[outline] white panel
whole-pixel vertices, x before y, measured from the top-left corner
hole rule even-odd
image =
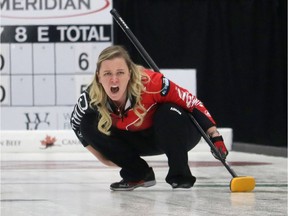
[[[12,61],[11,70],[11,74],[31,74],[33,73],[32,64],[32,45],[30,44],[12,44],[11,47],[11,63]]]
[[[194,69],[161,69],[161,72],[169,79],[180,86],[186,89],[190,92],[195,95],[197,95],[197,91],[196,74],[196,70]]]
[[[74,73],[75,69],[75,62],[79,61],[75,57],[75,45],[71,43],[72,44],[68,44],[64,43],[66,44],[56,44],[56,74],[71,73],[69,74]]]
[[[43,44],[39,43],[37,44],[33,44],[33,52],[34,74],[54,74],[54,45],[52,44]]]
[[[32,80],[32,76],[21,76],[15,75],[11,77],[12,81],[12,87],[11,91],[12,99],[12,105],[17,105],[17,106],[21,105],[25,106],[29,105],[32,106],[33,104],[33,97]]]
[[[55,105],[56,100],[55,99],[55,76],[53,75],[40,75],[42,76],[36,75],[38,76],[34,76],[34,103],[36,106],[39,105],[43,106],[44,105]]]
[[[75,82],[74,75],[59,75],[57,76],[56,85],[56,97],[57,97],[56,101],[57,105],[71,105],[75,104],[77,99],[75,93]]]

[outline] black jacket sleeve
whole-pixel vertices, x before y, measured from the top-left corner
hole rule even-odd
[[[88,113],[94,112],[98,112],[89,106],[90,98],[88,93],[86,89],[80,96],[78,100],[76,105],[75,105],[71,115],[70,121],[71,127],[80,141],[83,145],[85,148],[88,144],[89,145],[84,139],[84,138],[81,133],[80,126],[81,128],[81,121],[84,115]]]

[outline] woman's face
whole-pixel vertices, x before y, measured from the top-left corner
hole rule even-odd
[[[130,79],[130,74],[129,69],[124,59],[125,58],[117,57],[112,59],[103,61],[101,64],[100,69],[97,76],[99,81],[102,85],[105,91],[109,98],[115,102],[117,102],[120,104],[124,103],[126,99],[127,90],[127,86]]]

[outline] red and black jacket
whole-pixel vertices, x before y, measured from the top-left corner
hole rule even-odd
[[[107,107],[110,112],[113,126],[120,130],[137,131],[146,129],[151,127],[153,123],[152,119],[158,105],[162,103],[168,103],[166,102],[174,103],[191,113],[202,127],[204,131],[216,124],[215,122],[201,101],[187,90],[179,86],[173,82],[165,78],[163,74],[145,69],[145,71],[152,81],[144,84],[145,88],[145,92],[143,92],[141,96],[142,98],[141,102],[147,111],[143,123],[139,126],[135,126],[135,124],[139,119],[132,109],[135,104],[134,99],[127,100],[124,113],[120,115],[115,108],[112,103],[108,103]],[[97,114],[98,110],[89,106],[90,99],[87,89],[80,96],[76,105],[75,106],[70,119],[72,129],[73,129],[77,136],[84,146],[89,145],[84,140],[80,132],[81,120],[85,114],[95,112]]]

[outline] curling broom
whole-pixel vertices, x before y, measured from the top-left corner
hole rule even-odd
[[[214,146],[212,142],[199,124],[193,116],[191,113],[189,116],[196,127],[212,150],[232,176],[233,177],[230,182],[230,188],[231,192],[250,192],[254,190],[255,186],[255,181],[254,177],[250,176],[238,176],[235,172],[227,163],[225,159],[223,159],[217,148]],[[124,32],[147,63],[155,72],[160,72],[159,68],[157,66],[153,60],[149,55],[141,44],[135,36],[128,26],[120,16],[116,10],[117,9],[112,9],[110,12],[114,19]]]

